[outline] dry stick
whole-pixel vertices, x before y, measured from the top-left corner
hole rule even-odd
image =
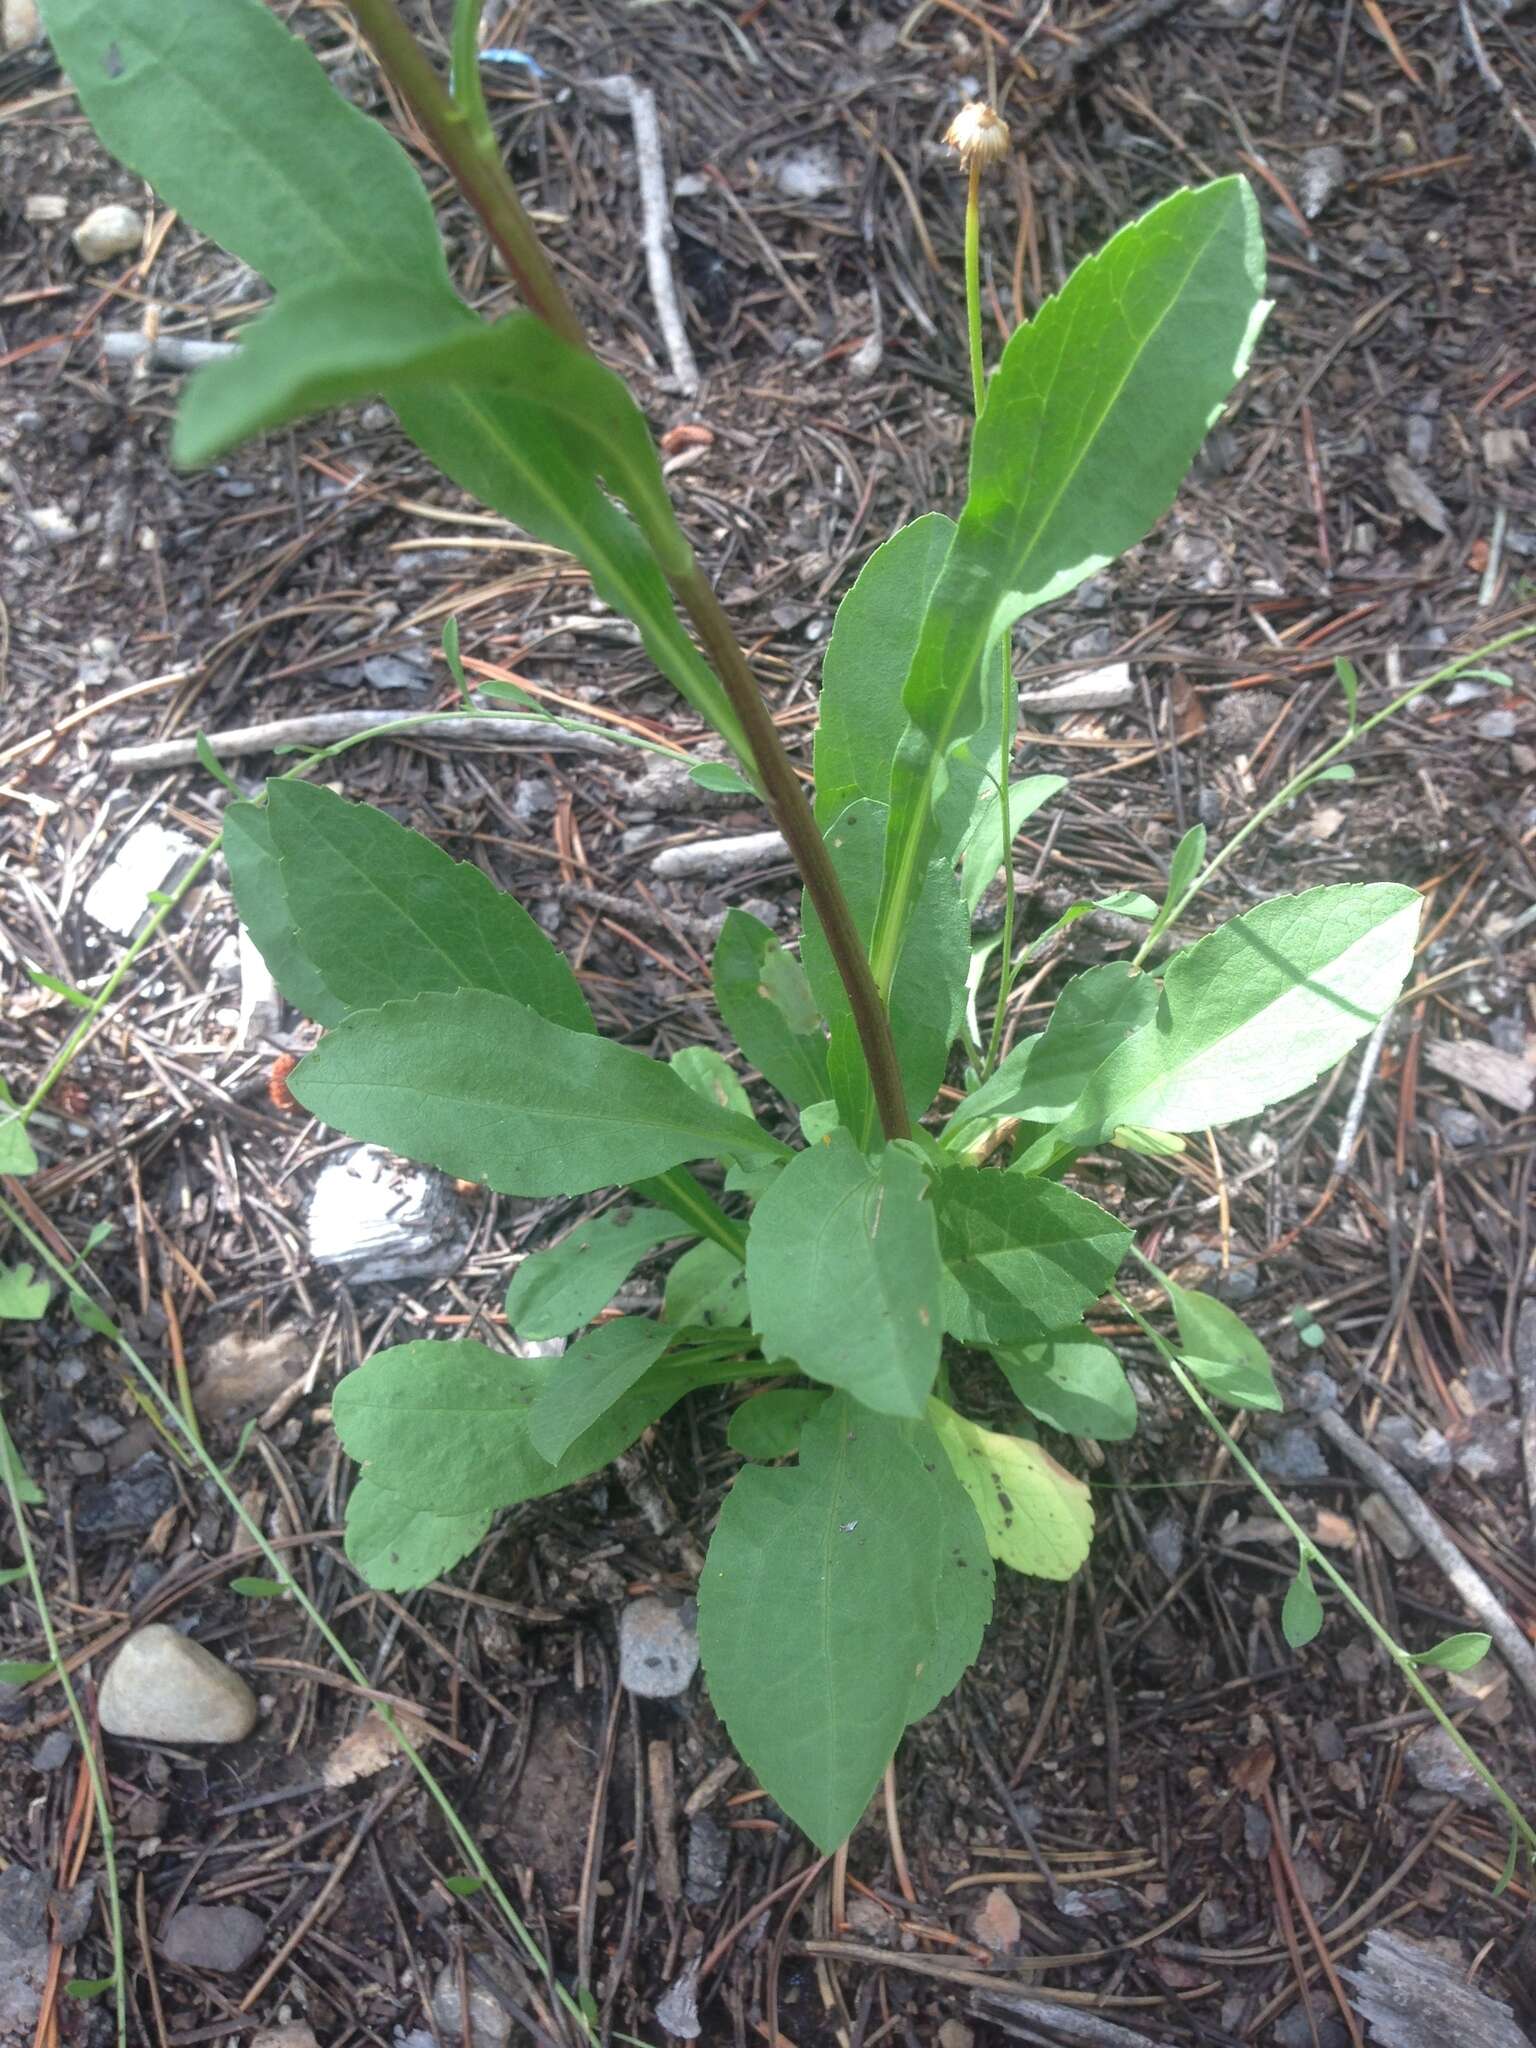
[[[1520,1407],[1522,1452],[1526,1481],[1528,1526],[1536,1526],[1536,1296],[1527,1296],[1521,1304],[1513,1342],[1514,1367]]]
[[[695,395],[701,381],[678,302],[670,254],[674,241],[660,131],[654,93],[623,74],[591,81],[591,90],[616,109],[627,112],[633,124],[642,215],[642,239],[650,287],[674,379],[686,397]]]
[[[533,746],[541,750],[573,752],[616,759],[627,751],[620,743],[594,733],[565,731],[553,721],[490,713],[467,716],[462,713],[409,716],[398,721],[383,720],[378,710],[364,707],[305,714],[205,736],[216,759],[226,761],[290,746],[323,745],[376,730],[380,737],[406,736],[441,742]],[[126,774],[189,766],[199,760],[196,736],[122,746],[109,755],[111,768]]]
[[[1365,1443],[1336,1409],[1324,1406],[1313,1413],[1314,1424],[1388,1500],[1492,1638],[1529,1698],[1536,1703],[1536,1651],[1412,1486],[1379,1453]]]
[[[671,591],[697,631],[743,732],[774,818],[788,841],[844,986],[867,1066],[886,1139],[911,1136],[901,1073],[883,1003],[844,892],[771,713],[716,594],[677,528],[672,528],[667,550],[656,549],[654,534],[646,534]],[[500,158],[488,153],[405,23],[394,0],[346,0],[385,73],[399,91],[491,236],[528,305],[568,344],[587,351],[587,338],[545,255]]]

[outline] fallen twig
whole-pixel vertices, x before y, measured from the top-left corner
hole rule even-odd
[[[496,714],[473,716],[448,714],[391,720],[373,709],[355,708],[300,715],[205,736],[214,756],[222,761],[273,751],[282,746],[324,745],[375,730],[380,738],[409,738],[468,745],[534,746],[541,750],[571,752],[618,758],[626,751],[620,744],[593,733],[566,731],[553,721]],[[198,759],[196,736],[122,746],[109,756],[111,767],[127,774],[191,765]]]
[[[651,872],[661,879],[721,878],[788,857],[787,845],[782,835],[775,830],[692,842],[662,849],[650,862]]]
[[[226,360],[241,353],[238,344],[178,336],[152,335],[136,330],[108,330],[101,337],[102,352],[109,360],[134,362],[146,359],[153,367],[192,371],[208,363]]]
[[[625,74],[590,81],[591,90],[616,109],[627,112],[633,124],[642,214],[642,238],[650,287],[674,379],[687,397],[697,392],[700,379],[678,301],[670,251],[674,240],[660,130],[654,94]]]

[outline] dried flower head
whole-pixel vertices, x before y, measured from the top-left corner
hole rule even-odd
[[[1010,133],[1006,123],[988,103],[981,101],[971,101],[964,105],[953,121],[944,138],[946,144],[957,152],[962,168],[969,170],[973,164],[983,168],[1007,155],[1010,145]]]

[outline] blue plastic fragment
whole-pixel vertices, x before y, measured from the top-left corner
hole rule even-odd
[[[491,48],[480,51],[481,61],[521,66],[529,70],[533,75],[541,77],[546,75],[543,67],[530,54],[514,48]]]

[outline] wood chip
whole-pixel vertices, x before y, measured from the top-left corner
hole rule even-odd
[[[1435,1071],[1516,1112],[1529,1111],[1536,1095],[1536,1069],[1522,1056],[1504,1052],[1486,1042],[1463,1040],[1428,1041],[1424,1047],[1424,1060]]]

